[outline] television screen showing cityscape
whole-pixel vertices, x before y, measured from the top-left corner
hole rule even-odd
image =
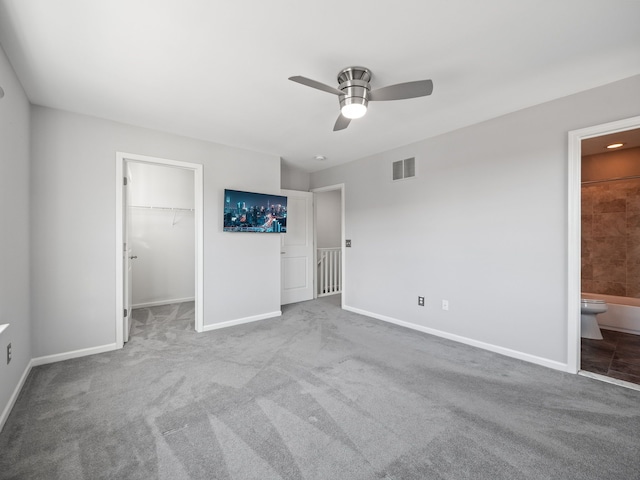
[[[224,210],[223,231],[230,232],[284,233],[286,232],[287,210],[287,196],[282,196],[248,192],[225,189],[224,196]]]

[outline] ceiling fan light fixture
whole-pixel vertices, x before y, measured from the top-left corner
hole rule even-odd
[[[366,105],[359,103],[353,103],[349,104],[341,106],[341,112],[344,117],[351,119],[357,119],[362,117],[366,114],[367,110]]]
[[[367,91],[363,88],[357,88],[355,97],[353,94],[353,89],[347,87],[345,94],[340,99],[341,114],[346,118],[351,119],[357,119],[362,117],[367,113],[368,101],[366,97]]]

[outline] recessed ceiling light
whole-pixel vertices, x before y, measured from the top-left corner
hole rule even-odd
[[[622,147],[625,144],[623,143],[613,143],[615,144],[611,144],[606,147],[608,149],[614,149]]]
[[[312,158],[317,161],[326,161],[327,159],[327,157],[323,155],[317,155]]]

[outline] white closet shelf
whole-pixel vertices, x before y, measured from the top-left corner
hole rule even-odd
[[[186,208],[170,207],[160,207],[150,206],[136,205],[132,205],[129,207],[134,208],[151,209],[156,210],[177,211],[181,211],[192,212],[195,210],[193,209]]]

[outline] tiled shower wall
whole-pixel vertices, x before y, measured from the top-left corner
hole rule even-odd
[[[640,298],[640,179],[590,184],[582,185],[582,291],[586,292]]]

